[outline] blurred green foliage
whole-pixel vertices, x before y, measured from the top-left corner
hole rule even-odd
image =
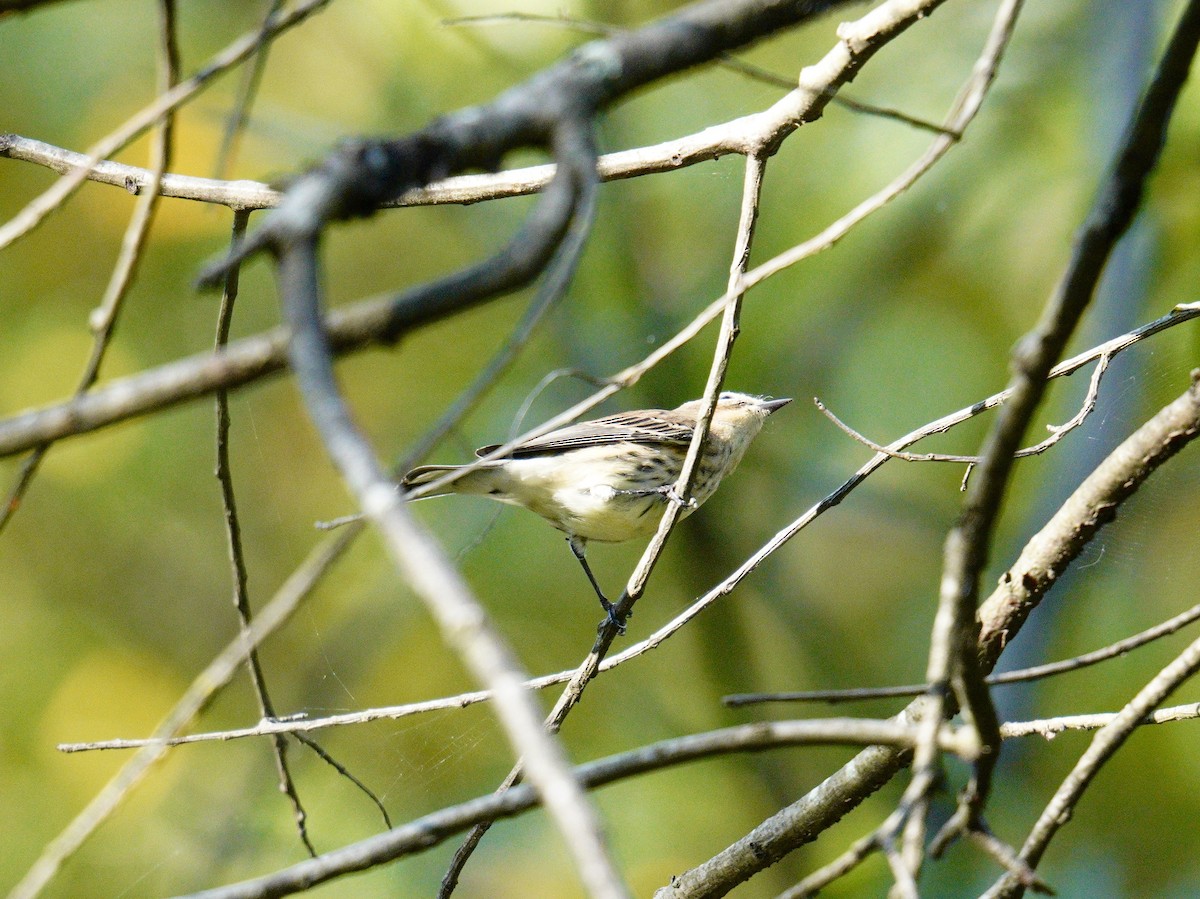
[[[851,473],[868,456],[806,402],[815,395],[856,428],[882,442],[1002,388],[1010,346],[1033,322],[1061,270],[1114,138],[1180,4],[1133,4],[1144,27],[1130,29],[1119,3],[1030,3],[994,91],[966,139],[930,176],[827,252],[756,287],[747,300],[729,386],[801,400],[775,418],[718,496],[677,531],[629,630],[635,640],[671,617]],[[0,546],[0,809],[13,826],[0,860],[0,884],[10,885],[123,761],[124,754],[60,755],[56,742],[144,735],[236,628],[214,459],[212,402],[205,400],[55,446]],[[820,708],[725,710],[721,695],[748,690],[877,685],[921,680],[945,533],[958,510],[961,469],[893,463],[770,559],[736,591],[659,650],[594,683],[562,735],[576,760],[757,717],[824,714]],[[491,97],[584,40],[568,29],[529,23],[444,27],[444,17],[511,10],[555,12],[564,4],[341,1],[276,43],[232,175],[267,180],[305,166],[345,135],[405,132],[442,112]],[[724,290],[743,167],[730,159],[603,187],[596,228],[574,285],[491,396],[433,456],[451,463],[510,432],[520,405],[547,371],[569,366],[602,377],[640,359]],[[303,857],[265,743],[245,741],[179,749],[59,875],[50,896],[149,896],[188,891],[267,871]],[[453,694],[474,686],[368,535],[262,653],[277,709],[318,715]],[[1139,733],[1098,780],[1047,856],[1043,873],[1067,897],[1196,895],[1200,877],[1192,833],[1200,806],[1194,723]],[[81,150],[149,100],[154,79],[152,2],[66,2],[0,22],[2,129]],[[1011,653],[1027,663],[1085,652],[1170,616],[1196,601],[1200,466],[1193,448],[1151,481],[1033,618]],[[122,191],[92,184],[0,257],[0,415],[69,395],[88,352],[87,317],[101,295],[134,200]],[[710,856],[849,759],[847,750],[791,750],[692,765],[609,788],[598,795],[618,856],[639,896]],[[443,540],[530,671],[569,668],[586,653],[600,612],[560,537],[531,515],[464,498],[421,503],[418,514]],[[288,379],[273,379],[235,394],[233,457],[254,605],[262,605],[319,538],[311,524],[350,510]],[[929,142],[927,133],[835,106],[790,139],[769,166],[754,262],[803,241],[901,171]],[[344,387],[382,455],[400,458],[502,343],[531,293],[491,304],[339,365]],[[378,792],[398,822],[491,790],[512,760],[488,708],[479,707],[319,734],[329,751]],[[1113,271],[1128,288],[1104,292],[1075,347],[1081,349],[1199,297],[1200,106],[1194,86],[1185,94],[1142,218]],[[1112,366],[1098,413],[1050,454],[1020,463],[984,589],[1102,454],[1183,389],[1200,345],[1194,323],[1149,341]],[[331,303],[396,290],[478,259],[505,241],[532,202],[522,198],[467,207],[396,210],[334,231],[324,252]],[[166,200],[101,378],[106,380],[209,347],[217,300],[192,289],[197,269],[227,241],[228,213]],[[937,120],[970,69],[995,5],[951,2],[879,55],[850,88],[855,98]],[[604,118],[601,143],[609,151],[665,140],[769,106],[781,90],[713,67],[643,93]],[[547,820],[537,813],[495,827],[464,879],[462,896],[573,896],[576,880]],[[1178,649],[1180,637],[1097,669],[998,694],[1003,712],[1021,717],[1116,709]],[[1088,738],[1007,746],[989,819],[1000,836],[1018,843]],[[291,755],[316,846],[323,851],[379,830],[376,810],[328,766],[296,748]],[[238,77],[229,75],[180,114],[172,171],[209,175]],[[701,394],[716,330],[711,329],[606,407],[672,406]],[[769,897],[876,825],[896,800],[895,784],[824,836],[737,892]],[[252,4],[182,3],[181,43],[188,72],[256,20]],[[453,846],[326,887],[322,896],[431,895]],[[755,47],[746,58],[790,77],[833,44],[835,18]],[[962,846],[928,870],[928,895],[971,895],[998,872]],[[256,333],[278,320],[268,268],[259,261],[244,276],[234,335]],[[6,219],[53,180],[42,168],[0,160],[0,213]],[[629,26],[676,8],[673,2],[576,2],[569,13]],[[248,725],[257,715],[247,684],[238,681],[202,719],[203,730]],[[643,548],[595,546],[590,558],[614,592]],[[876,860],[827,891],[830,896],[882,895],[887,869]],[[585,395],[586,384],[560,379],[533,403],[529,425]],[[1081,376],[1054,387],[1040,421],[1065,421],[1083,393]],[[987,424],[977,420],[927,447],[970,453]],[[144,165],[144,139],[117,158]],[[862,714],[889,714],[896,704],[873,703]]]

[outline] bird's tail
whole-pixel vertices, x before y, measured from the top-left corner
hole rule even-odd
[[[469,471],[452,481],[430,492],[423,494],[422,498],[451,494],[489,494],[495,485],[495,469],[486,465]],[[444,465],[425,465],[413,469],[406,474],[400,483],[408,491],[441,479],[448,474],[468,467],[466,466]]]

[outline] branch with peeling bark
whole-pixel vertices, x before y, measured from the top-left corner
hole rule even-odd
[[[939,754],[933,729],[956,704],[979,731],[980,739],[991,750],[983,753],[960,800],[960,809],[939,835],[939,844],[959,833],[986,830],[982,817],[999,746],[998,719],[975,654],[980,637],[975,615],[980,577],[985,566],[1017,451],[1046,387],[1048,376],[1093,297],[1113,248],[1132,222],[1157,161],[1200,38],[1200,2],[1190,2],[1186,8],[1133,117],[1089,213],[1078,232],[1072,256],[1036,327],[1019,342],[1013,354],[1014,375],[1008,397],[985,441],[957,523],[947,536],[938,608],[931,637],[927,674],[934,711],[924,724],[928,737],[918,747],[914,761],[914,775],[903,801],[912,812],[904,817],[903,864],[915,878],[924,854],[926,814],[930,795],[939,778]]]
[[[1027,543],[1025,550],[979,610],[980,636],[978,663],[982,671],[990,671],[1033,609],[1042,601],[1053,582],[1045,573],[1065,571],[1118,507],[1164,464],[1195,438],[1200,427],[1200,389],[1194,384],[1178,399],[1132,434],[1082,483],[1044,528]],[[894,747],[874,746],[864,750],[812,792],[770,818],[709,861],[675,878],[671,886],[659,891],[660,899],[697,895],[721,895],[814,838],[887,783],[911,760],[911,753]],[[924,695],[909,705],[896,719],[910,726],[930,712],[930,699]]]

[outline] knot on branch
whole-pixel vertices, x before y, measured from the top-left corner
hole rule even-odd
[[[396,198],[409,190],[445,177],[455,169],[452,149],[437,131],[439,122],[435,122],[427,128],[399,139],[388,141],[357,138],[343,141],[329,157],[306,177],[317,177],[328,181],[331,203],[326,215],[326,220],[368,217],[384,203]]]

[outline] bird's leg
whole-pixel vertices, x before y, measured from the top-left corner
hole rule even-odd
[[[648,496],[659,495],[663,493],[663,487],[655,487],[653,488],[623,489],[613,489],[614,495],[631,496]]]
[[[689,496],[686,500],[677,493],[674,483],[658,488],[658,490],[670,503],[680,506],[686,510],[693,511],[698,508],[698,504],[694,498]]]
[[[664,500],[694,511],[698,506],[694,498],[690,498],[685,502],[676,491],[673,483],[651,488],[627,489],[614,490],[614,494],[630,496],[661,496]]]
[[[585,573],[596,593],[603,608],[611,614],[613,606],[605,596],[587,562],[585,554],[585,541],[575,536],[568,536],[567,541],[571,550],[580,563]]]
[[[605,623],[610,622],[617,627],[619,633],[624,636],[625,630],[624,622],[619,620],[615,613],[615,606],[605,596],[587,562],[585,552],[586,540],[570,534],[566,539],[572,552],[580,563],[589,581],[593,587],[603,608],[608,615]]]
[[[659,496],[664,498],[666,502],[681,505],[685,509],[695,510],[699,507],[694,498],[689,497],[687,502],[677,494],[674,484],[665,484],[660,487],[642,487],[636,490],[613,490],[618,496],[633,497],[648,497]]]

